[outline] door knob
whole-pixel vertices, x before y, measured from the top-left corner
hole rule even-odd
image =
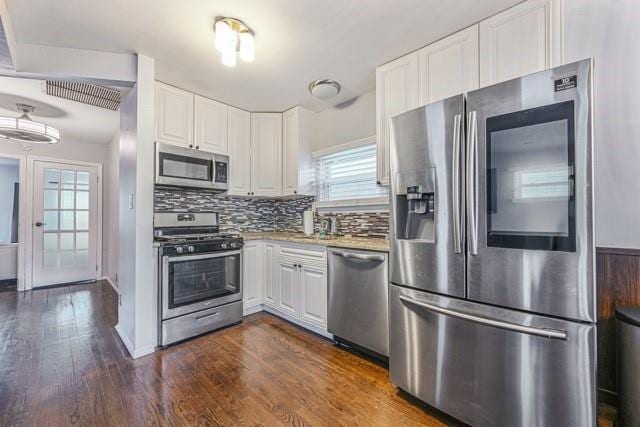
[[[37,227],[41,227],[46,224],[42,222],[36,222],[35,225]]]

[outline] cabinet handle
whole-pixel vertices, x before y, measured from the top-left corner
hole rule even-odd
[[[199,146],[196,145],[195,149],[196,148],[198,150],[199,150]]]
[[[193,148],[193,144],[189,144],[189,148]]]
[[[297,191],[295,189],[293,193],[296,194],[297,194]]]

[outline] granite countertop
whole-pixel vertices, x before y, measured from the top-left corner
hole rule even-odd
[[[307,236],[302,233],[286,232],[250,232],[241,234],[245,241],[258,240],[266,240],[283,241],[295,243],[321,245],[321,246],[368,250],[385,252],[389,252],[389,243],[388,239],[381,238],[340,236],[321,239],[316,236]]]

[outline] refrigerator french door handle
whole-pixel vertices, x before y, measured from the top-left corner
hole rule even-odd
[[[477,209],[477,163],[477,111],[471,111],[468,115],[467,147],[466,168],[466,184],[467,206],[469,229],[469,251],[471,255],[477,255],[478,250]]]
[[[457,113],[454,117],[453,132],[452,174],[452,195],[453,217],[453,230],[454,252],[458,254],[462,253],[462,227],[460,195],[461,184],[460,180],[460,176],[461,163],[460,156],[462,115]]]
[[[563,340],[567,340],[567,332],[563,330],[552,329],[548,328],[540,328],[522,325],[491,318],[480,316],[473,314],[445,308],[404,295],[400,295],[400,300],[426,309],[434,312],[484,325],[495,327],[507,330],[548,338]]]

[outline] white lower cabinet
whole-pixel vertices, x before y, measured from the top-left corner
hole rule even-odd
[[[300,318],[304,321],[314,324],[322,328],[326,328],[327,324],[327,278],[326,267],[324,268],[313,265],[306,265],[302,264],[300,271],[300,281],[301,299]]]
[[[263,245],[262,241],[250,241],[245,244],[243,248],[243,270],[242,274],[243,292],[243,310],[245,315],[260,310],[260,306],[263,302],[264,275],[262,274],[263,256]]]
[[[244,271],[243,275],[245,286],[245,315],[259,310],[254,307],[259,307],[317,333],[329,336],[327,332],[327,279],[326,248],[318,246],[286,244],[265,242],[261,245],[249,241],[244,247]],[[251,286],[258,282],[262,287],[259,293]],[[260,257],[255,254],[256,249],[261,252]],[[261,280],[254,280],[257,275],[261,275]]]
[[[280,290],[280,300],[278,306],[279,310],[291,316],[295,317],[299,317],[299,277],[297,264],[288,260],[278,260],[278,271]]]
[[[263,301],[264,305],[269,306],[273,308],[277,308],[279,304],[279,299],[280,289],[279,282],[277,278],[277,261],[279,249],[278,245],[268,242],[264,242],[264,266],[262,270],[264,279],[264,284]],[[250,265],[248,268],[252,268]]]

